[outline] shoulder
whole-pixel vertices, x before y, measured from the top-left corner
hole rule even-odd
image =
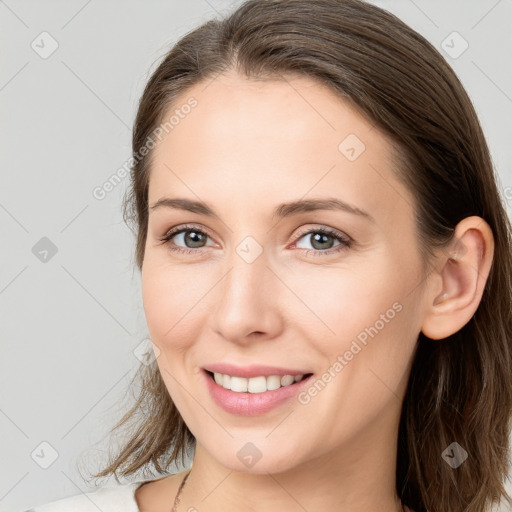
[[[23,512],[98,512],[99,509],[103,512],[140,512],[135,499],[135,493],[137,489],[144,482],[140,481],[126,484],[103,486],[94,491],[75,495],[34,507]]]

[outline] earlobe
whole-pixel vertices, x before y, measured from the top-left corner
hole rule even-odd
[[[426,337],[433,339],[443,339],[455,333],[468,323],[476,311],[481,300],[493,260],[494,250],[494,239],[491,228],[483,218],[475,216],[471,216],[464,219],[457,225],[452,242],[448,248],[441,250],[438,266],[434,276],[440,284],[433,291],[428,293],[426,307],[421,330]]]

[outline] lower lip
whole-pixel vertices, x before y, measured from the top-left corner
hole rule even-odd
[[[229,413],[244,416],[250,416],[263,414],[277,407],[297,395],[310,379],[312,375],[305,378],[300,381],[287,386],[261,393],[235,392],[227,389],[217,384],[207,372],[203,371],[207,387],[214,402],[224,410]]]

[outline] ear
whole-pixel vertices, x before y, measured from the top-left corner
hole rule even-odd
[[[437,265],[431,280],[433,284],[426,296],[427,302],[421,330],[426,337],[433,339],[443,339],[455,333],[468,323],[476,311],[481,300],[493,260],[494,250],[494,238],[491,228],[485,220],[475,215],[464,219],[456,226],[453,240],[448,249],[443,249]]]

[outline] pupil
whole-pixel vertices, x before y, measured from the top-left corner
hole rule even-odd
[[[192,247],[200,247],[201,245],[202,239],[202,235],[203,234],[192,231],[186,233],[185,239],[188,246],[188,244],[189,240],[192,244],[191,248]],[[198,245],[193,245],[196,244]]]
[[[313,244],[312,242],[313,247],[315,247],[315,243],[319,242],[317,243],[323,244],[327,243],[327,245],[332,245],[328,243],[330,238],[332,238],[330,236],[322,233],[317,233],[313,235]],[[320,249],[327,249],[331,247],[325,247],[321,246],[315,248]]]

